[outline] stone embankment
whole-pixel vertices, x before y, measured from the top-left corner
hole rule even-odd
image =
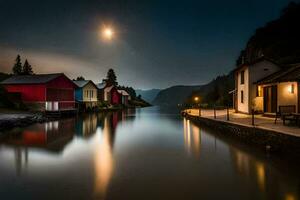
[[[216,120],[209,118],[196,116],[192,116],[187,113],[183,113],[184,116],[192,121],[196,124],[208,127],[216,131],[217,133],[227,137],[235,138],[242,142],[250,144],[255,145],[270,152],[287,153],[292,155],[296,155],[300,157],[300,137],[295,136],[278,131],[266,129],[259,127],[252,126],[248,125],[240,124],[228,121]]]

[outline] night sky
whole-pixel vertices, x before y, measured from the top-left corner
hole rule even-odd
[[[257,28],[269,21],[279,17],[281,9],[285,7],[289,2],[288,0],[222,0],[216,1],[186,0],[180,1],[172,0],[118,0],[38,0],[0,0],[0,71],[10,72],[12,65],[17,54],[22,55],[23,63],[26,57],[37,73],[65,72],[71,79],[81,75],[96,82],[102,80],[109,68],[115,69],[120,84],[144,89],[168,87],[174,85],[192,85],[206,83],[218,75],[227,73],[234,68],[235,62],[240,52],[245,46],[247,41]],[[110,41],[104,41],[99,33],[103,25],[114,27],[115,37]]]

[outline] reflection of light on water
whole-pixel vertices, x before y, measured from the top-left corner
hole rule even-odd
[[[237,167],[239,172],[242,173],[249,174],[248,169],[248,157],[244,155],[244,153],[240,151],[236,150],[236,161]]]
[[[198,157],[200,153],[200,142],[201,144],[200,135],[200,129],[194,125],[192,126],[193,134],[194,147],[193,150],[194,148],[194,152]]]
[[[264,190],[265,186],[265,169],[263,164],[259,163],[257,163],[256,166],[257,172],[258,184],[261,190]]]
[[[100,140],[96,140],[98,141],[94,147],[95,147],[94,162],[95,160],[95,193],[98,195],[104,196],[106,191],[112,175],[114,162],[113,161],[112,153],[112,149],[110,141],[111,141],[111,137],[108,120],[106,117],[104,120],[104,128],[102,134],[102,139]]]
[[[201,140],[200,129],[196,126],[190,123],[190,120],[188,120],[184,118],[183,123],[184,123],[183,128],[184,126],[184,143],[186,150],[188,153],[188,154],[192,153],[197,156],[201,155],[200,154],[200,150]]]
[[[47,122],[44,124],[45,128],[45,132],[47,133],[49,131],[55,131],[53,130],[57,131],[59,128],[59,121],[49,121],[51,122]]]
[[[251,177],[254,174],[256,174],[257,182],[257,184],[260,190],[265,191],[266,183],[266,169],[265,164],[252,158],[251,156],[244,152],[237,149],[234,149],[234,153],[235,163],[237,167],[238,172],[242,175],[247,177]]]
[[[285,195],[285,200],[296,200],[296,197],[292,194],[289,193]]]

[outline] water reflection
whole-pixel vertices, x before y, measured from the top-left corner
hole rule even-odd
[[[243,184],[247,184],[249,182],[254,182],[256,187],[260,192],[261,198],[266,199],[286,199],[293,200],[298,199],[299,193],[299,188],[296,187],[300,185],[300,179],[295,184],[287,185],[282,182],[286,177],[279,171],[272,166],[264,160],[252,155],[251,154],[236,147],[232,144],[227,144],[223,141],[216,138],[216,135],[208,134],[206,133],[201,137],[203,131],[199,127],[195,125],[189,120],[184,118],[183,121],[184,146],[188,155],[191,155],[195,158],[201,158],[200,152],[203,152],[206,146],[206,151],[215,152],[220,151],[220,150],[224,152],[228,150],[234,170],[238,176],[237,176]],[[201,144],[201,139],[205,141]],[[224,148],[219,149],[221,145]],[[273,192],[275,187],[277,191]],[[282,196],[278,196],[278,194],[282,194]]]
[[[80,116],[79,115],[76,119],[76,126],[75,124],[76,131],[76,135],[84,138],[88,138],[93,135],[96,131],[97,126],[99,122],[98,123],[98,118],[97,114],[93,113],[94,114],[87,114]]]
[[[284,175],[279,171],[260,159],[258,159],[250,154],[235,147],[231,146],[230,147],[231,156],[233,165],[242,181],[249,181],[255,179],[257,188],[261,191],[261,194],[264,199],[279,199],[277,194],[284,194],[280,199],[298,199],[295,197],[299,195],[299,188],[296,186],[300,184],[300,179],[294,186],[285,184],[283,180],[285,179]],[[277,192],[272,192],[276,188]]]
[[[117,113],[113,113],[108,117],[104,118],[104,124],[102,132],[102,139],[100,140],[96,140],[97,142],[97,146],[96,144],[94,152],[95,170],[95,195],[99,197],[104,197],[110,180],[113,172],[114,162],[112,154],[113,145],[115,136],[116,123],[119,115]]]
[[[107,187],[110,178],[112,173],[113,163],[112,151],[115,137],[115,133],[118,123],[125,120],[128,113],[134,115],[135,110],[127,110],[129,111],[116,112],[98,113],[82,115],[74,118],[63,119],[59,121],[52,121],[41,124],[36,124],[25,129],[20,129],[16,128],[8,133],[6,138],[0,141],[1,145],[5,145],[8,151],[13,152],[14,161],[16,170],[16,175],[21,175],[27,168],[30,161],[30,151],[40,151],[54,155],[61,155],[64,149],[72,140],[75,135],[80,138],[87,139],[93,137],[97,132],[97,144],[95,145],[94,158],[95,163],[96,179],[95,189],[97,193],[99,192],[103,193]]]
[[[126,120],[126,116],[134,116],[135,110],[131,109],[132,110],[128,110],[121,112],[114,112],[108,113],[105,115],[98,114],[102,119],[102,132],[97,133],[98,136],[96,140],[96,144],[94,148],[95,183],[95,187],[94,192],[97,199],[104,199],[111,179],[113,174],[114,168],[115,163],[113,155],[113,149],[116,136],[116,132],[118,124]]]
[[[155,110],[150,110],[150,112],[129,110],[131,111],[101,113],[84,115],[73,118],[34,125],[23,129],[16,129],[9,132],[8,137],[0,142],[0,191],[1,199],[125,199],[223,199],[275,199],[294,200],[299,199],[299,189],[300,183],[299,174],[283,161],[275,162],[265,155],[254,153],[252,148],[240,144],[202,127],[197,126],[187,119],[183,119],[176,115],[162,114]]]
[[[200,128],[193,124],[191,124],[190,120],[189,120],[185,118],[183,120],[183,126],[184,142],[185,148],[189,155],[190,154],[191,154],[197,157],[201,156],[200,155],[201,143],[201,139]]]
[[[59,154],[63,150],[64,146],[68,144],[73,138],[75,119],[66,119],[59,121],[53,121],[28,127],[26,130],[22,130],[16,129],[12,131],[12,133],[8,134],[6,138],[2,143],[10,147],[14,153],[16,173],[18,176],[22,174],[23,171],[27,169],[28,163],[30,160],[29,153],[29,149],[40,149],[45,150],[51,153]]]

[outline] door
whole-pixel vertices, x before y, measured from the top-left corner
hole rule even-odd
[[[277,85],[273,86],[264,87],[264,112],[269,113],[276,113],[277,111]]]
[[[53,109],[54,111],[58,111],[59,109],[58,102],[53,102]]]
[[[52,109],[52,102],[46,102],[46,111],[51,111]]]

